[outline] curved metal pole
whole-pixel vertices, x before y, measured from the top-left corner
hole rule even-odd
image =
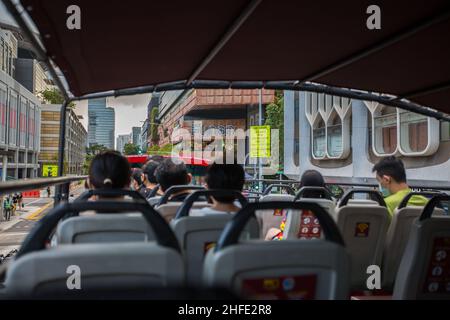
[[[60,124],[59,137],[58,160],[58,176],[61,177],[64,175],[64,164],[65,144],[66,122],[66,113],[68,106],[70,102],[70,99],[66,99],[63,104],[60,111]],[[55,198],[54,201],[55,207],[61,200],[67,200],[69,191],[68,188],[70,184],[56,186]]]

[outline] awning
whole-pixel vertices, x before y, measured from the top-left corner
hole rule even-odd
[[[147,86],[151,86],[149,90],[181,89],[194,86],[225,87],[278,87],[279,82],[287,84],[285,88],[293,88],[314,83],[340,88],[349,88],[392,95],[395,102],[403,98],[450,114],[450,3],[446,0],[384,0],[380,1],[352,0],[341,1],[261,0],[160,0],[134,1],[113,0],[108,2],[87,0],[21,0],[40,32],[46,53],[62,71],[74,96],[80,96],[97,92]],[[369,30],[366,25],[368,5],[377,4],[381,10],[381,30]],[[81,10],[81,30],[69,30],[65,22],[69,16],[66,11],[70,5],[78,5]]]

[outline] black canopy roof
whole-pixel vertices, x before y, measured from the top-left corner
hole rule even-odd
[[[35,23],[41,35],[45,53],[61,70],[73,95],[78,96],[99,92],[147,86],[148,91],[194,87],[255,87],[303,89],[313,86],[317,91],[332,92],[342,87],[392,95],[389,99],[394,103],[408,99],[414,104],[426,106],[450,114],[450,3],[446,0],[380,0],[312,1],[290,0],[141,0],[117,0],[103,1],[81,0],[20,0],[22,4]],[[69,30],[66,25],[67,7],[75,4],[81,8],[81,30]],[[381,10],[381,30],[369,30],[366,25],[368,5],[377,4]]]

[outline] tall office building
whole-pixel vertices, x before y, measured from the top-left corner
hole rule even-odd
[[[114,149],[115,131],[115,112],[113,108],[108,108],[106,105],[106,98],[99,99],[89,99],[88,104],[88,115],[89,119],[88,124],[88,145],[91,146],[96,144],[105,146],[110,149]]]
[[[134,145],[140,146],[141,144],[141,127],[132,127],[132,141]]]
[[[124,152],[124,148],[125,144],[129,143],[133,140],[132,139],[130,134],[127,134],[123,135],[119,135],[116,140],[116,150],[123,153]]]

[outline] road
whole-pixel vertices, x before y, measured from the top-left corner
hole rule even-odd
[[[17,211],[15,216],[11,218],[11,221],[0,221],[0,254],[7,255],[11,250],[18,249],[27,235],[36,223],[39,220],[49,212],[53,207],[53,198],[37,198],[39,199],[30,198],[24,200],[25,207],[21,210]],[[86,189],[82,188],[79,188],[71,192],[75,198],[81,194]]]

